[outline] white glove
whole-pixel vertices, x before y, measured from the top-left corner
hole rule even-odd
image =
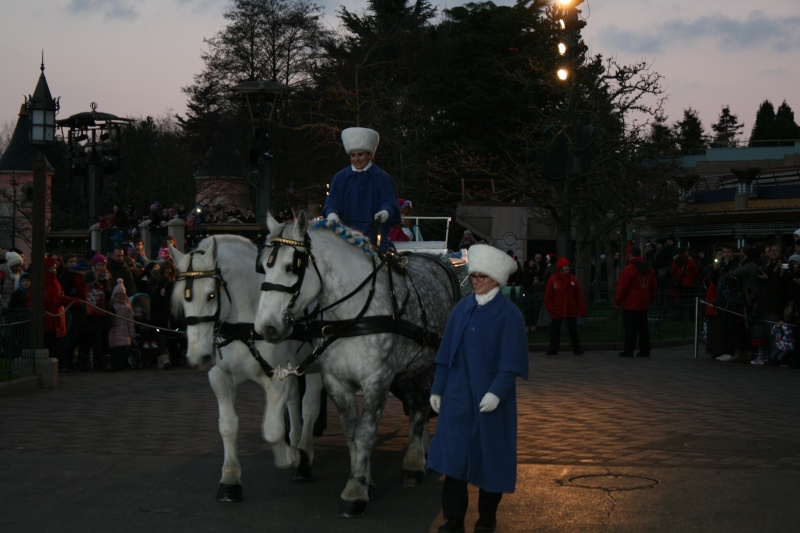
[[[329,221],[333,221],[338,223],[341,221],[336,213],[331,213],[327,216],[327,220]]]
[[[439,395],[434,394],[430,396],[430,400],[429,401],[431,406],[434,411],[434,412],[439,413],[441,402],[441,396]]]
[[[479,406],[481,412],[490,412],[496,409],[500,401],[499,397],[494,394],[490,392],[487,392],[482,399]]]
[[[374,219],[376,220],[380,220],[381,223],[385,223],[388,220],[389,216],[389,212],[385,210],[381,210],[374,215]]]

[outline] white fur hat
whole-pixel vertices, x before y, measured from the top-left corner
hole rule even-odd
[[[10,267],[22,264],[22,259],[20,255],[15,252],[10,251],[6,253],[5,257],[7,265]]]
[[[377,131],[368,128],[356,127],[351,127],[343,130],[341,134],[343,144],[346,152],[349,154],[355,151],[363,151],[374,155],[379,142],[379,135]]]
[[[509,277],[517,271],[517,264],[515,260],[505,253],[493,246],[477,244],[469,248],[468,257],[468,269],[469,273],[482,273],[490,277],[502,287],[506,285]]]

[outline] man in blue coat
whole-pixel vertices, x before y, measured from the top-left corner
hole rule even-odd
[[[355,127],[342,130],[342,141],[345,149],[350,157],[351,165],[336,174],[331,183],[328,196],[323,207],[323,215],[329,220],[334,220],[361,232],[372,240],[375,221],[380,222],[380,249],[385,250],[390,246],[389,233],[392,225],[401,223],[400,211],[394,184],[391,176],[372,162],[380,138],[376,131],[366,128]]]
[[[515,379],[528,377],[528,358],[527,335],[524,319],[518,307],[501,294],[501,289],[518,267],[513,258],[493,247],[485,245],[473,245],[469,251],[468,271],[475,293],[459,301],[451,312],[436,359],[436,371],[430,400],[431,406],[439,415],[435,433],[428,455],[427,468],[445,475],[442,497],[443,514],[447,521],[438,532],[463,532],[468,503],[468,482],[479,487],[479,517],[474,532],[495,532],[497,508],[503,493],[515,491],[517,459],[517,415]]]

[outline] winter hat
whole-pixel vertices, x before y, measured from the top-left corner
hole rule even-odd
[[[554,254],[547,254],[546,258],[548,264],[553,264],[555,261],[557,256]]]
[[[379,135],[377,131],[368,128],[352,127],[342,131],[341,136],[345,151],[349,154],[355,151],[363,151],[374,155],[379,141]]]
[[[24,279],[30,279],[31,277],[30,273],[28,272],[22,272],[19,277],[20,282],[21,281]]]
[[[495,281],[503,288],[507,283],[509,276],[516,272],[517,268],[517,264],[515,260],[500,250],[491,246],[478,244],[469,248],[468,269],[469,273],[482,273],[488,276]]]
[[[10,252],[6,252],[5,258],[7,263],[9,267],[11,267],[22,264],[22,258],[18,253],[9,251]]]
[[[74,270],[83,271],[87,271],[92,268],[88,260],[84,258],[79,258],[77,264],[73,268]]]
[[[102,254],[98,253],[94,255],[90,261],[90,265],[93,267],[98,263],[100,262],[107,263],[107,258]]]
[[[570,266],[570,263],[568,259],[561,257],[558,261],[556,265],[557,270],[561,270],[563,266]]]
[[[398,199],[398,203],[401,211],[405,209],[412,210],[413,208],[412,203],[410,200]]]
[[[56,265],[57,261],[51,256],[47,256],[46,255],[44,265],[45,263],[45,268]]]
[[[126,291],[122,278],[118,278],[116,282],[116,284],[112,292],[112,297],[120,293],[127,296]]]
[[[163,247],[159,249],[158,255],[158,259],[161,261],[167,261],[171,260],[171,258],[169,250],[167,247]]]
[[[788,262],[792,262],[793,261],[800,265],[800,254],[793,254],[788,258]]]
[[[794,239],[796,240],[800,239],[800,229],[797,229],[794,233]]]

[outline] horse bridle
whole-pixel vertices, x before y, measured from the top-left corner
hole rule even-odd
[[[311,250],[310,238],[306,232],[303,241],[294,240],[281,237],[274,237],[270,239],[269,244],[259,251],[256,261],[255,270],[261,274],[266,274],[262,261],[263,254],[267,247],[271,247],[266,264],[267,268],[274,268],[277,258],[277,254],[282,244],[293,247],[293,256],[292,263],[287,267],[287,271],[297,276],[297,280],[292,286],[271,283],[266,281],[261,283],[260,290],[266,292],[272,291],[285,292],[291,294],[290,300],[284,313],[284,322],[292,325],[295,321],[292,311],[300,293],[309,262],[312,264],[321,284],[322,278]]]
[[[190,258],[187,271],[181,273],[176,276],[176,281],[185,280],[184,299],[187,303],[193,301],[193,280],[201,278],[213,278],[215,282],[215,290],[214,294],[220,294],[220,289],[224,289],[229,301],[232,304],[230,294],[227,288],[227,283],[222,276],[218,263],[213,270],[203,271],[193,271],[192,263],[195,254],[204,254],[206,250],[196,250],[189,253]],[[217,298],[216,305],[216,309],[213,315],[186,317],[184,322],[188,325],[195,325],[208,322],[213,322],[215,334],[218,331],[222,323],[220,319],[221,309],[221,303]]]

